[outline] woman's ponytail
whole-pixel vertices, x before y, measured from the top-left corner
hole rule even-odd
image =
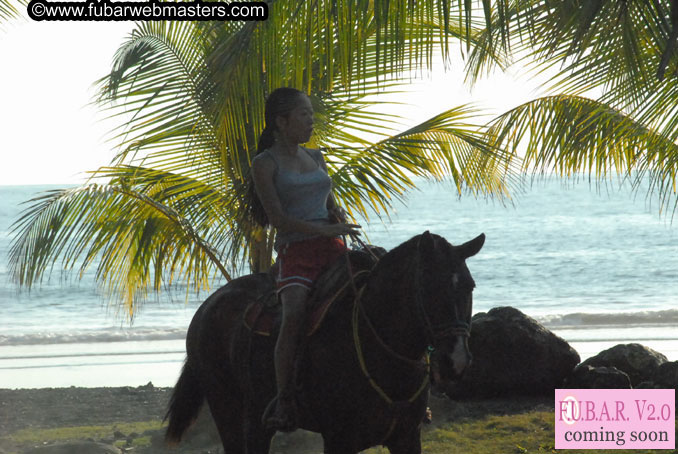
[[[248,192],[247,196],[250,203],[248,209],[251,218],[254,222],[262,227],[266,227],[269,223],[267,215],[256,192],[254,182],[251,173],[248,179]],[[259,137],[256,155],[263,153],[266,150],[272,147],[275,142],[275,135],[274,128],[269,124],[267,124]]]
[[[260,136],[258,142],[257,150],[257,154],[259,154],[273,146],[275,139],[274,127],[269,124],[267,124]]]

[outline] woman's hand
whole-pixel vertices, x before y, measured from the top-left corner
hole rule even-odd
[[[335,224],[324,225],[320,227],[321,234],[325,236],[332,237],[347,235],[351,236],[354,235],[360,235],[360,230],[361,226],[356,224],[337,223]]]
[[[342,207],[334,206],[328,210],[330,222],[335,223],[347,223],[347,216],[345,211]]]

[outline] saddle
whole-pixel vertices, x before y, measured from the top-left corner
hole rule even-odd
[[[314,284],[307,305],[306,335],[311,336],[318,330],[333,304],[341,300],[346,293],[353,291],[353,285],[346,260],[346,255],[343,255],[328,267],[318,278]],[[282,310],[275,291],[273,278],[270,282],[270,290],[265,291],[260,298],[253,302],[244,311],[244,324],[252,333],[263,336],[277,335],[282,315]],[[380,258],[385,252],[383,248],[370,247],[371,254],[364,250],[348,251],[348,256],[355,285],[359,290],[366,282],[369,273],[376,263],[373,254]]]

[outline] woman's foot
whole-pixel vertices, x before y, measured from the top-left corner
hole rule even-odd
[[[286,396],[284,397],[278,396],[273,399],[264,413],[264,424],[266,428],[282,432],[292,432],[298,428],[296,405],[295,399],[291,396]]]

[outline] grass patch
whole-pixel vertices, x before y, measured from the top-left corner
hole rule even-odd
[[[533,411],[514,415],[492,415],[472,420],[464,420],[424,429],[422,440],[422,450],[428,454],[453,454],[457,453],[486,454],[526,454],[530,453],[585,454],[678,454],[678,450],[627,450],[621,449],[599,450],[554,450],[554,415],[552,411]],[[387,454],[388,450],[384,448],[372,448],[364,454]]]
[[[163,427],[162,420],[151,420],[149,421],[112,423],[107,425],[66,427],[39,429],[23,429],[6,436],[0,437],[0,442],[8,442],[19,445],[34,444],[40,444],[44,442],[63,442],[75,440],[82,440],[91,439],[96,440],[109,439],[113,438],[116,431],[126,435],[133,433],[141,434],[146,431],[153,430],[159,430]],[[150,436],[136,439],[134,442],[150,444]],[[144,441],[147,437],[148,441]]]
[[[676,450],[554,450],[554,411],[539,411],[535,410],[509,415],[491,415],[468,418],[424,428],[422,443],[423,452],[427,454],[597,454],[678,454]],[[138,452],[142,452],[151,445],[151,436],[143,432],[161,430],[164,426],[160,420],[92,426],[65,427],[48,429],[24,429],[0,438],[0,445],[11,444],[13,448],[5,448],[8,453],[21,452],[19,447],[77,440],[111,440],[115,431],[127,435],[134,433],[141,434],[128,445],[126,439],[119,439],[114,443],[120,447],[134,447]],[[387,454],[388,450],[384,448],[372,448],[364,454]],[[295,452],[293,446],[284,452]]]

